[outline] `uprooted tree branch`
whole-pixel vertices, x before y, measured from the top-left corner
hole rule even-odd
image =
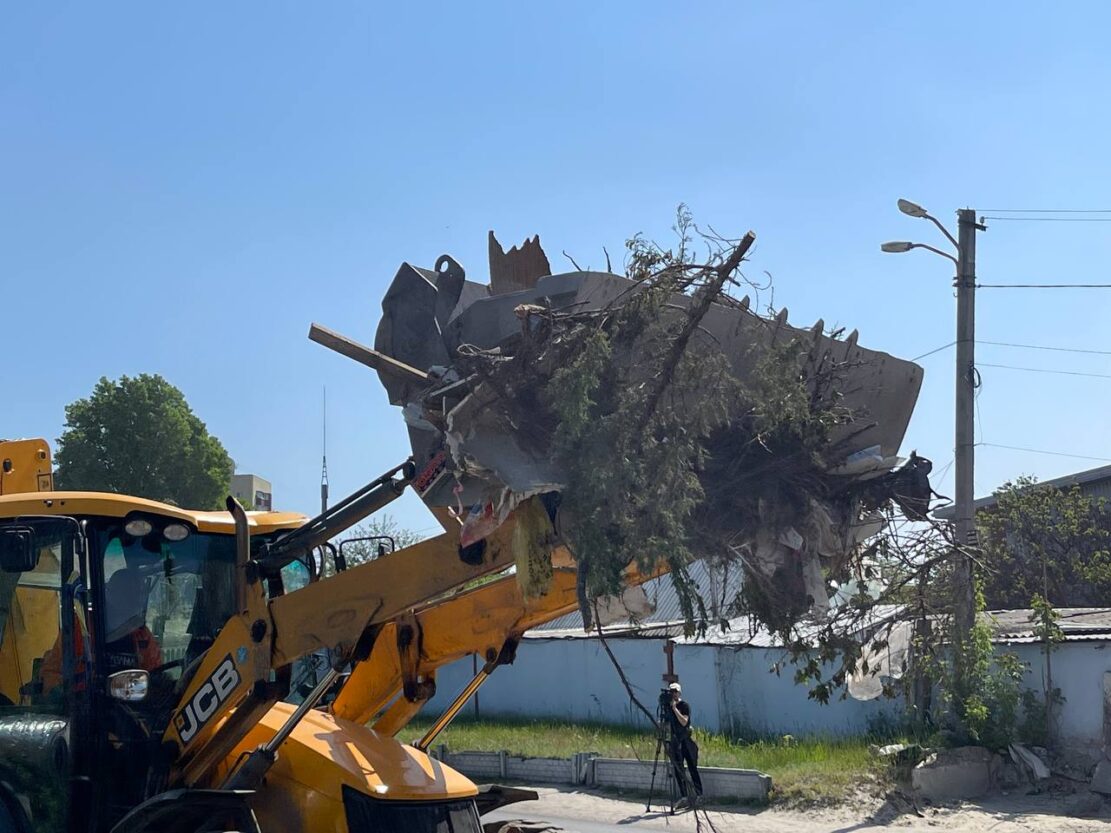
[[[783,636],[815,607],[825,605],[826,577],[851,571],[860,562],[864,541],[883,527],[892,500],[919,519],[929,498],[928,461],[914,457],[909,467],[859,480],[843,467],[878,421],[868,413],[861,351],[840,332],[826,335],[822,321],[809,331],[786,327],[786,311],[764,317],[752,314],[750,297],[736,298],[738,288],[758,296],[770,286],[747,280],[741,268],[756,238],[751,232],[736,240],[696,228],[688,212],[679,210],[676,246],[665,248],[638,236],[627,242],[626,275],[631,283],[606,303],[583,309],[520,305],[521,334],[508,349],[459,348],[461,370],[493,393],[487,401],[526,449],[551,456],[561,475],[557,530],[578,562],[580,607],[587,629],[592,627],[591,603],[620,593],[628,564],[648,573],[665,563],[678,594],[689,633],[711,625],[707,607],[687,571],[691,561],[700,557],[737,562],[745,572],[745,590],[735,609]]]
[[[866,570],[870,549],[900,517],[923,522],[930,500],[929,461],[912,453],[905,466],[896,457],[921,386],[921,367],[858,345],[856,332],[790,326],[786,312],[763,302],[772,286],[744,274],[756,235],[729,237],[697,226],[681,207],[672,246],[662,246],[639,234],[627,242],[623,276],[586,270],[554,274],[537,236],[506,252],[490,233],[490,283],[468,281],[462,265],[443,254],[432,271],[403,263],[385,296],[374,349],[359,347],[360,360],[376,368],[392,403],[401,406],[420,473],[417,491],[445,522],[459,521],[461,550],[475,556],[486,537],[514,513],[513,551],[524,598],[536,599],[550,587],[558,551],[561,569],[576,569],[578,603],[588,632],[597,623],[592,608],[601,600],[609,611],[628,583],[667,571],[677,592],[686,633],[692,634],[741,615],[791,645],[804,623],[829,621],[833,587]],[[739,599],[707,604],[688,569],[697,558],[734,569],[744,576]]]

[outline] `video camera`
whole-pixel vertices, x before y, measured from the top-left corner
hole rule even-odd
[[[672,701],[672,691],[668,688],[663,688],[660,693],[659,697],[658,704],[661,709],[669,709]]]

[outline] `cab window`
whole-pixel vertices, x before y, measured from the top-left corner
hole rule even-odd
[[[210,646],[234,610],[235,549],[234,536],[199,533],[156,518],[145,524],[133,520],[104,524],[97,537],[104,575],[103,616],[106,673],[135,668],[152,671],[175,679]]]
[[[30,704],[45,693],[42,686],[44,673],[54,675],[44,682],[60,684],[61,659],[60,652],[60,606],[61,596],[60,541],[56,537],[36,541],[39,557],[35,569],[20,573],[0,572],[0,705]]]

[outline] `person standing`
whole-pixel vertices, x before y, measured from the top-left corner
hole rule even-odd
[[[668,717],[671,725],[669,754],[682,797],[676,805],[676,809],[687,806],[703,792],[701,779],[697,765],[699,749],[692,736],[691,707],[683,698],[680,683],[674,682],[668,685],[671,697]],[[688,785],[693,785],[695,796],[689,794]],[[684,768],[689,772],[689,777]]]

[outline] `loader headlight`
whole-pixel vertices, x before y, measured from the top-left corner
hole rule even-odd
[[[152,524],[148,520],[141,518],[136,518],[127,522],[125,526],[125,532],[135,538],[143,538],[151,532],[153,528]]]
[[[186,525],[178,523],[171,523],[164,528],[163,533],[164,538],[171,542],[178,542],[182,541],[189,536],[190,530]]]

